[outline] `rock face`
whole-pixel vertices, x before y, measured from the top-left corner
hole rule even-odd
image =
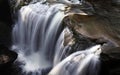
[[[68,44],[67,42],[66,44],[66,40],[69,42],[74,42],[71,46],[71,47],[73,51],[74,53],[74,51],[85,50],[87,48],[96,44],[97,43],[93,42],[93,40],[86,37],[85,37],[78,32],[77,33],[76,28],[79,28],[75,26],[78,26],[74,24],[73,25],[69,24],[68,18],[66,16],[63,20],[63,23],[66,27],[66,24],[70,32],[68,33],[67,31],[65,34],[65,42],[64,40],[65,44],[69,45]],[[73,23],[72,21],[71,23]]]
[[[101,74],[99,75],[120,75],[120,48],[115,48],[110,50],[108,51],[110,52],[105,53],[101,53],[101,73],[100,71]]]
[[[120,25],[119,19],[120,21],[120,12],[119,14],[120,10],[120,0],[85,0],[91,3],[92,4],[95,11],[95,14],[100,15],[106,17],[110,20],[112,24],[118,24],[119,23]]]
[[[103,42],[105,43],[105,41],[107,45],[107,43],[111,43],[113,46],[118,47],[120,46],[120,41],[119,41],[120,39],[119,37],[120,33],[119,35],[120,30],[119,32],[120,26],[118,25],[112,25],[108,19],[104,17],[97,15],[99,16],[95,15],[85,15],[73,14],[75,15],[71,15],[66,18],[66,21],[69,23],[67,23],[69,27],[70,27],[75,31],[80,34],[81,34],[86,37],[93,39],[98,39],[100,43]]]
[[[77,37],[77,43],[76,44],[78,43],[78,40],[81,40],[81,37],[82,37],[87,40],[87,43],[82,46],[80,44],[82,43],[80,42],[78,46],[79,48],[83,47],[83,46],[93,44],[102,44],[103,48],[102,47],[103,52],[102,50],[100,61],[101,59],[101,68],[100,75],[120,75],[120,36],[119,38],[120,33],[119,28],[120,30],[120,15],[119,0],[106,0],[108,1],[102,0],[85,0],[92,4],[95,11],[96,12],[92,15],[84,15],[76,14],[68,15],[64,20],[65,24],[70,28],[74,35],[75,36],[80,36],[80,37]],[[74,44],[73,49],[75,47],[76,45],[75,46]]]
[[[17,11],[23,6],[29,4],[31,0],[10,0],[9,3],[10,1],[10,6],[12,10],[12,11],[14,14],[16,10]]]

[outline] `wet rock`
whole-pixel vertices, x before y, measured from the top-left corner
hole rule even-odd
[[[72,32],[68,29],[70,28],[66,28],[64,32],[64,40],[65,38],[64,42],[64,46],[68,46],[69,45],[70,46],[74,44],[75,42],[75,37],[74,39]]]
[[[15,61],[17,57],[17,53],[9,50],[8,48],[3,45],[0,45],[0,69],[3,69],[1,68],[7,66],[11,64]]]
[[[11,0],[9,1],[10,5],[11,8],[13,13],[14,13],[19,10],[22,6],[29,5],[27,4],[31,3],[32,0]],[[35,0],[36,1],[32,3],[35,3],[39,1]]]
[[[91,3],[90,4],[92,5],[95,11],[95,14],[97,14],[97,15],[101,15],[101,16],[107,17],[109,20],[111,20],[111,22],[113,22],[117,20],[118,23],[118,20],[120,20],[120,0],[85,0]],[[116,18],[117,18],[117,19]],[[119,19],[118,18],[119,18]],[[116,20],[115,19],[116,19]],[[118,19],[118,20],[117,19]]]
[[[100,75],[120,75],[120,48],[112,48],[114,49],[110,49],[107,53],[103,52],[105,53],[101,53],[101,59],[100,57],[101,61],[101,70]]]
[[[97,39],[98,40],[102,40],[101,43],[103,42],[103,43],[105,42],[106,43],[110,42],[114,44],[114,46],[118,47],[120,46],[120,42],[119,39],[120,41],[119,34],[120,36],[119,32],[119,28],[120,28],[119,24],[115,24],[113,25],[108,18],[98,15],[85,15],[74,14],[70,15],[65,18],[66,24],[68,26],[74,31],[78,33],[79,34],[81,34],[85,37],[95,40]]]
[[[89,47],[95,45],[95,43],[90,40],[90,39],[85,37],[77,32],[76,29],[73,28],[77,28],[75,24],[72,25],[68,23],[70,22],[66,19],[68,18],[66,18],[65,17],[63,21],[65,26],[67,26],[70,32],[70,34],[66,33],[68,34],[65,34],[66,39],[65,37],[65,44],[67,39],[68,41],[73,43],[71,46],[72,50],[71,53],[76,52],[74,51],[84,50]]]
[[[10,58],[8,56],[4,55],[1,54],[0,57],[0,64],[5,63],[7,63],[8,62]]]

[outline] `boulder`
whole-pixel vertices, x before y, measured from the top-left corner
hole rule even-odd
[[[112,46],[118,47],[120,46],[120,42],[119,39],[120,41],[119,34],[120,36],[119,32],[119,28],[120,28],[119,24],[115,24],[111,23],[111,22],[108,18],[98,15],[85,15],[75,14],[71,14],[73,15],[69,15],[64,19],[66,19],[65,22],[66,20],[66,25],[70,27],[71,29],[79,34],[83,35],[85,37],[95,40],[100,40],[97,42],[104,43],[108,44],[110,43],[114,45]]]
[[[78,26],[74,24],[77,24],[72,22],[71,23],[74,23],[71,25],[70,23],[69,25],[70,21],[69,22],[68,17],[65,17],[63,20],[64,25],[68,27],[70,33],[66,32],[68,34],[65,34],[65,42],[64,40],[65,44],[64,42],[65,45],[68,41],[69,44],[69,42],[74,44],[71,45],[72,51],[73,52],[81,50],[84,50],[89,47],[94,45],[97,43],[92,42],[94,41],[90,39],[86,37],[85,37],[76,31],[78,29],[75,29],[80,27],[76,27]]]
[[[10,50],[6,47],[4,45],[0,45],[0,69],[4,69],[3,68],[8,66],[13,63],[16,59],[17,57],[17,53]]]
[[[120,13],[119,15],[120,9],[120,0],[85,0],[87,1],[92,5],[95,11],[95,14],[107,17],[110,19],[112,18],[117,18],[119,17],[120,20]],[[114,19],[112,19],[111,23],[113,20]]]
[[[16,60],[18,55],[17,54],[17,53],[8,49],[5,45],[1,44],[0,45],[0,74],[5,75],[19,75],[17,74],[16,73],[16,69],[13,68],[13,64],[15,60]]]

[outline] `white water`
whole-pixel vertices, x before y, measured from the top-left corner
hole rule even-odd
[[[38,2],[34,4],[30,4],[21,8],[18,15],[18,19],[13,29],[13,50],[14,50],[18,53],[18,57],[17,61],[22,63],[20,66],[25,74],[28,75],[26,74],[32,73],[29,75],[45,75],[41,73],[43,72],[41,71],[49,69],[53,67],[54,67],[50,73],[48,74],[51,75],[97,75],[96,72],[90,72],[94,70],[98,71],[95,68],[98,62],[99,57],[99,53],[97,54],[95,53],[99,52],[97,50],[99,46],[95,46],[95,47],[85,51],[81,51],[76,53],[74,53],[62,61],[61,58],[62,57],[65,55],[65,51],[68,46],[64,47],[63,42],[64,44],[64,33],[65,29],[62,28],[61,23],[64,17],[65,17],[64,10],[66,6],[63,4],[54,4],[52,5],[42,4],[42,2]],[[68,66],[69,69],[66,70],[66,66]],[[91,66],[92,70],[88,67],[89,66]],[[91,63],[92,63],[92,65],[88,65]],[[71,71],[74,73],[70,73]],[[88,73],[90,74],[85,74]]]
[[[31,3],[40,2],[52,2],[50,3],[54,2],[58,3],[69,4],[69,5],[72,4],[70,5],[75,4],[80,4],[81,5],[83,1],[84,0],[32,0]]]
[[[66,58],[53,68],[48,75],[98,75],[99,73],[100,64],[99,66],[100,63],[99,58],[100,51],[101,53],[100,45],[97,45],[93,47],[84,51],[79,51],[72,54]]]
[[[59,11],[66,5],[60,4],[55,4],[50,6],[46,5],[44,5],[38,2],[39,3],[33,4],[31,4],[27,6],[22,7],[19,13],[18,20],[14,28],[13,29],[13,49],[18,52],[19,55],[18,60],[19,61],[25,64],[20,66],[27,72],[32,71],[34,71],[33,72],[41,69],[45,69],[51,67],[53,62],[54,52],[57,51],[58,48],[55,49],[56,42],[59,36],[62,31],[61,22],[64,17],[65,16],[63,11]],[[60,42],[59,44],[61,44]]]

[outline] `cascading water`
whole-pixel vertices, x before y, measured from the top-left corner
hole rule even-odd
[[[89,50],[83,51],[78,52],[71,55],[62,61],[61,56],[62,58],[65,54],[65,50],[67,50],[68,46],[64,47],[63,43],[64,41],[64,32],[66,28],[64,29],[61,24],[62,21],[65,16],[66,16],[64,12],[66,5],[61,3],[49,4],[42,4],[42,2],[38,2],[34,4],[30,4],[27,6],[23,6],[20,10],[18,15],[18,19],[13,29],[13,45],[12,49],[16,51],[18,53],[18,57],[17,61],[22,63],[20,66],[25,74],[28,75],[26,74],[32,73],[29,75],[45,75],[41,73],[44,70],[51,69],[49,68],[56,67],[51,70],[49,74],[49,75],[98,75],[95,73],[89,71],[91,71],[89,66],[92,66],[92,69],[96,70],[95,69],[97,68],[94,68],[98,62],[99,54],[97,56],[96,53],[98,46]],[[68,71],[72,71],[73,69],[73,73],[68,73],[66,69],[64,69],[68,67],[66,66],[70,67],[70,70]],[[91,65],[87,65],[91,63],[93,64]],[[43,1],[45,0],[40,0]],[[77,1],[79,0],[74,0]],[[91,74],[86,74],[89,73]],[[66,1],[68,0],[64,0]],[[82,59],[81,57],[82,55]]]
[[[100,64],[99,66],[100,63],[99,59],[99,55],[101,52],[100,45],[97,45],[93,47],[84,51],[79,51],[72,54],[63,60],[57,65],[52,69],[48,75],[98,75],[99,73]]]
[[[63,11],[62,11],[65,5],[61,4],[57,4],[51,5],[50,6],[45,4],[45,5],[38,2],[39,3],[33,4],[31,4],[27,6],[22,7],[19,13],[18,21],[17,22],[13,30],[13,49],[15,49],[18,53],[19,54],[18,61],[25,63],[23,64],[25,65],[21,65],[25,71],[34,71],[42,69],[46,69],[47,68],[52,67],[52,61],[54,56],[55,46],[57,42],[56,42],[62,30],[61,23],[61,22],[64,17],[65,16]]]

